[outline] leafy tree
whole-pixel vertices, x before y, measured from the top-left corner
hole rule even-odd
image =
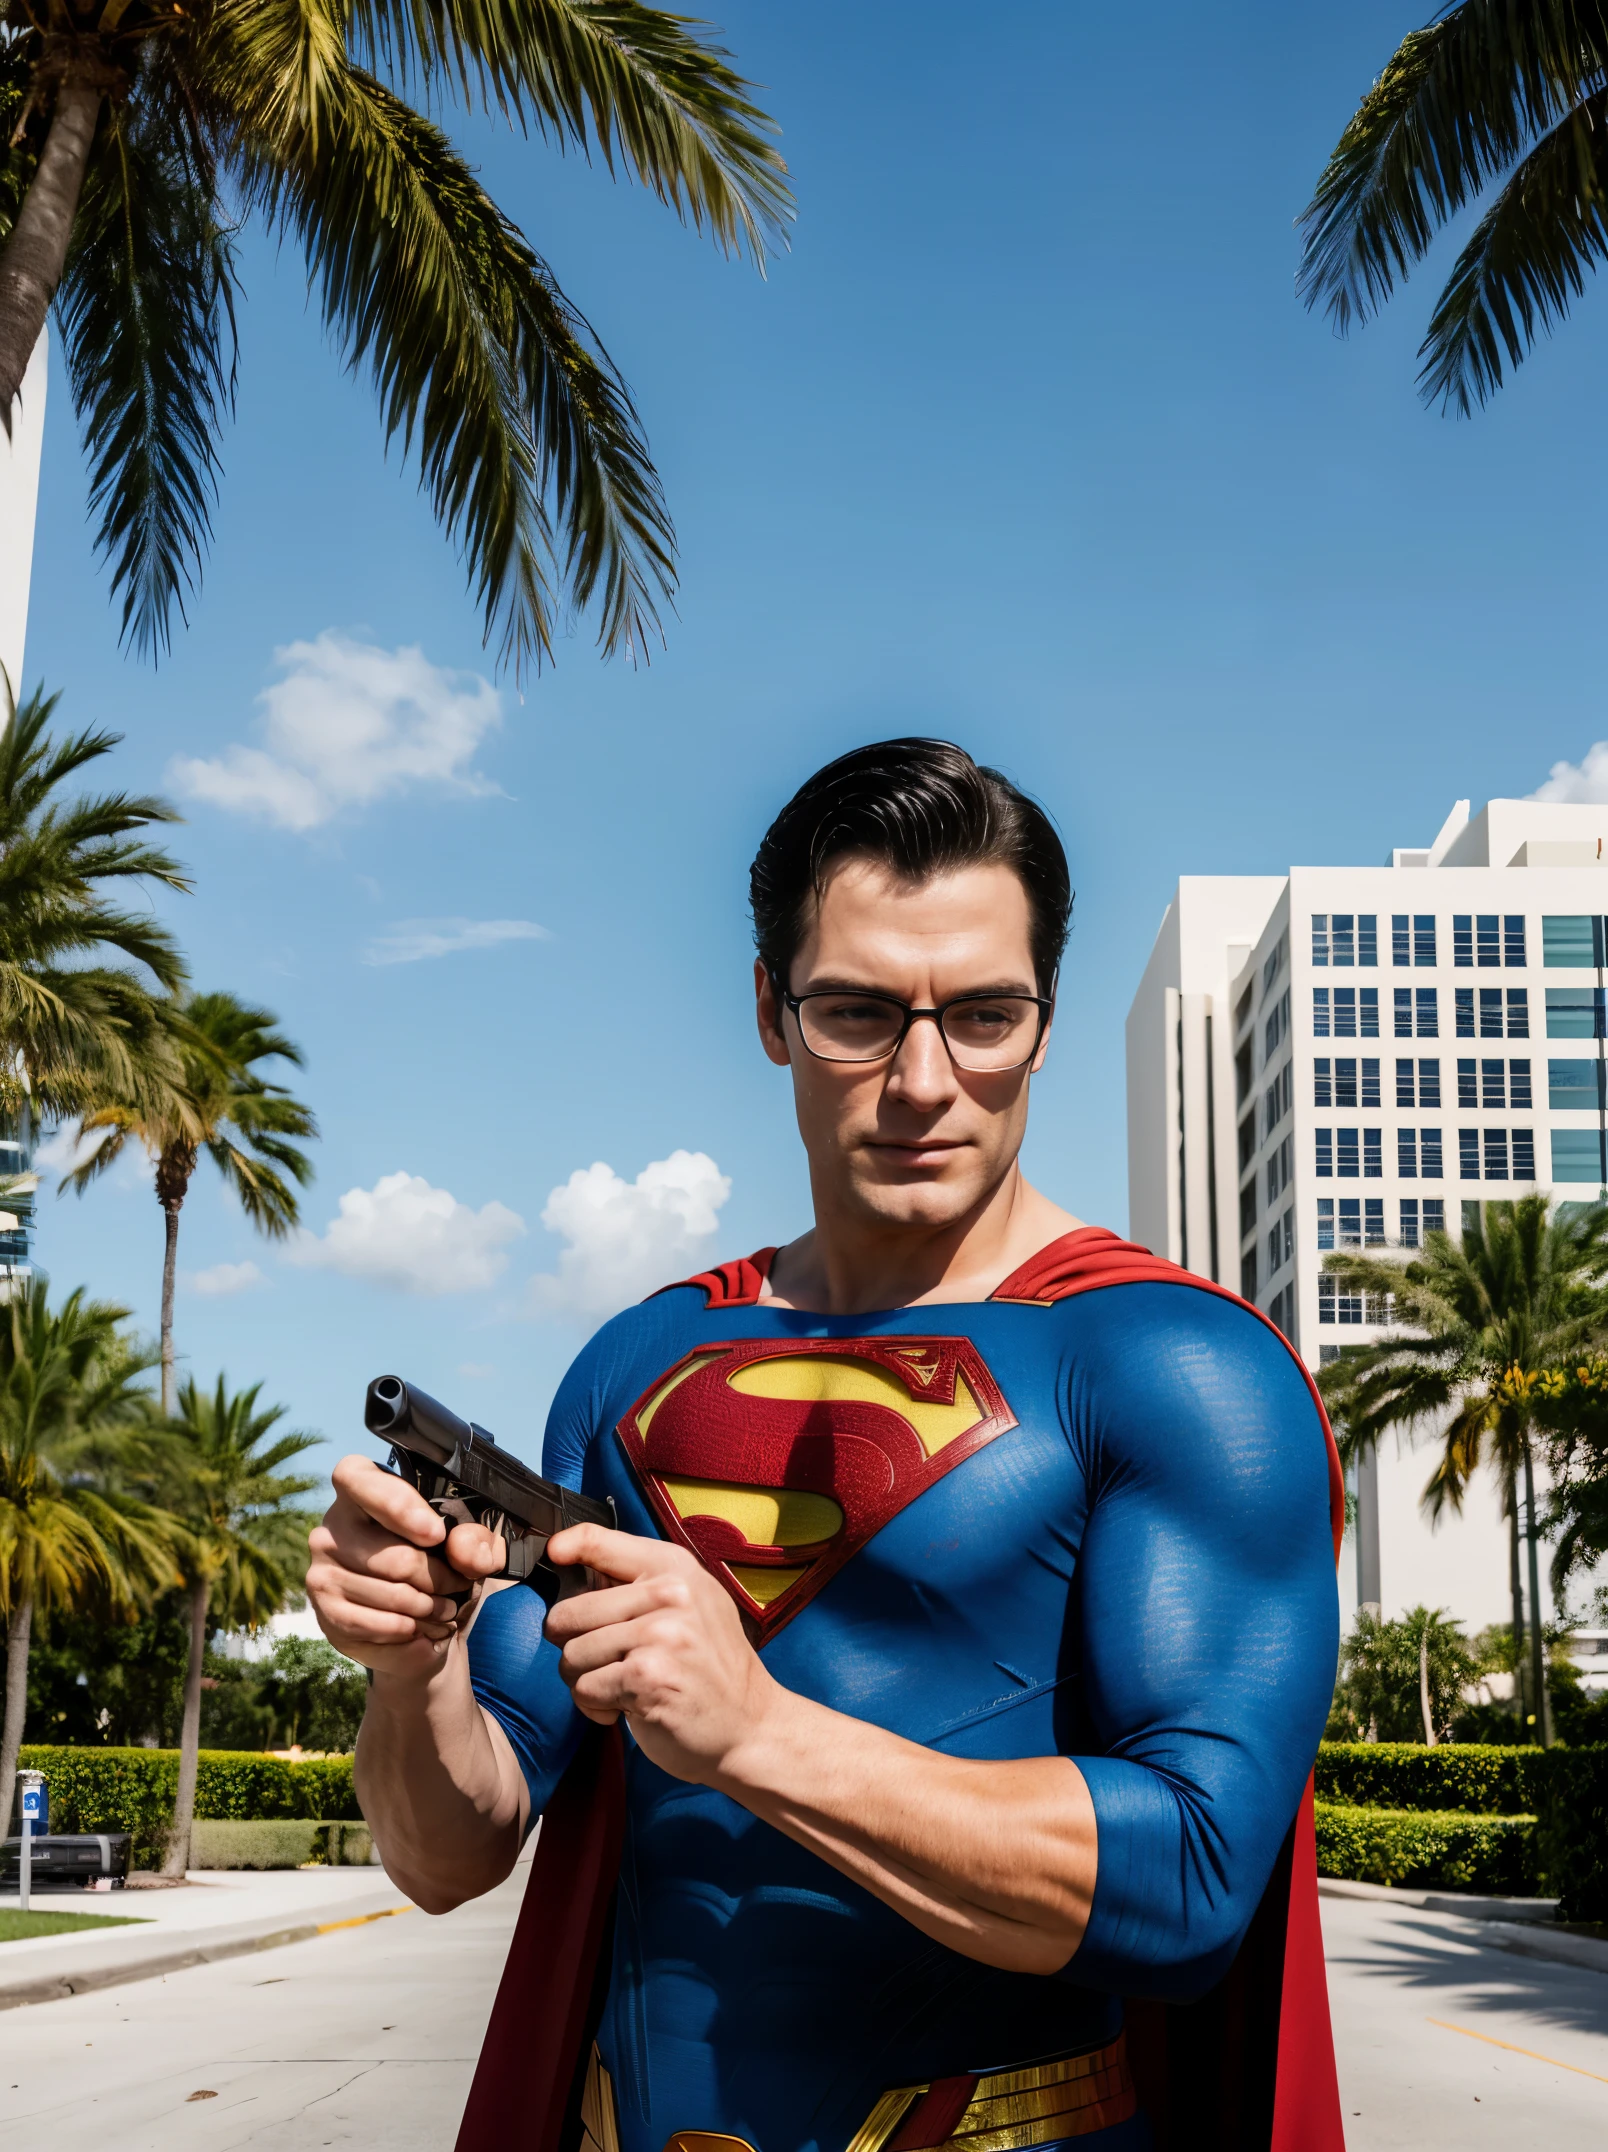
[[[1344,1645],[1327,1734],[1330,1739],[1424,1742],[1433,1732],[1434,1742],[1444,1738],[1463,1706],[1463,1692],[1480,1671],[1457,1623],[1440,1611],[1419,1606],[1399,1620],[1385,1621],[1368,1609],[1361,1610]],[[1427,1686],[1430,1723],[1425,1722],[1424,1691]]]
[[[74,1292],[53,1310],[45,1280],[35,1278],[0,1313],[0,1611],[6,1622],[5,1718],[0,1735],[0,1818],[9,1823],[17,1758],[24,1731],[31,1632],[36,1612],[132,1608],[142,1593],[173,1581],[175,1568],[166,1519],[129,1487],[151,1401],[141,1382],[155,1356],[136,1351],[121,1328],[128,1311]]]
[[[368,1684],[365,1669],[344,1658],[324,1638],[291,1637],[279,1638],[259,1677],[260,1693],[271,1710],[280,1745],[347,1754],[353,1750],[366,1705]]]
[[[181,1724],[189,1629],[187,1597],[179,1590],[167,1590],[140,1611],[99,1608],[87,1613],[52,1611],[36,1624],[29,1661],[27,1723],[33,1739],[82,1746],[177,1746]],[[272,1745],[252,1739],[246,1747]]]
[[[1322,306],[1340,334],[1378,311],[1449,220],[1493,189],[1440,294],[1420,351],[1422,396],[1466,415],[1501,386],[1504,368],[1520,365],[1538,335],[1560,324],[1608,247],[1608,11],[1571,0],[1460,0],[1404,39],[1342,133],[1301,221],[1305,242],[1297,286],[1309,307]]]
[[[175,1543],[189,1603],[190,1627],[175,1813],[163,1872],[182,1876],[188,1863],[200,1734],[202,1686],[208,1625],[213,1618],[235,1625],[257,1625],[295,1597],[305,1563],[305,1541],[315,1516],[290,1505],[320,1484],[316,1476],[285,1473],[283,1467],[320,1441],[316,1434],[298,1431],[273,1433],[286,1408],[257,1406],[261,1385],[231,1395],[221,1374],[212,1393],[203,1393],[192,1379],[183,1384],[153,1478],[153,1491],[176,1520]]]
[[[279,1032],[273,1013],[244,1004],[228,993],[214,992],[171,1002],[161,1014],[180,1072],[178,1088],[155,1100],[99,1097],[82,1119],[81,1135],[100,1141],[62,1180],[60,1187],[82,1190],[119,1157],[128,1139],[138,1140],[155,1160],[155,1192],[165,1223],[160,1332],[163,1412],[172,1412],[174,1391],[173,1313],[179,1214],[204,1149],[254,1226],[269,1237],[283,1237],[299,1222],[295,1185],[308,1183],[314,1169],[301,1145],[318,1134],[312,1111],[261,1073],[261,1064],[279,1059],[301,1067],[300,1050]]]
[[[1541,1739],[1550,1740],[1540,1628],[1538,1536],[1533,1460],[1542,1378],[1608,1330],[1608,1208],[1552,1211],[1544,1193],[1509,1202],[1468,1206],[1462,1242],[1432,1233],[1420,1258],[1406,1264],[1351,1254],[1331,1256],[1324,1266],[1352,1290],[1393,1295],[1401,1328],[1334,1361],[1318,1378],[1345,1459],[1376,1445],[1388,1430],[1412,1439],[1432,1425],[1439,1429],[1440,1455],[1423,1495],[1431,1516],[1460,1509],[1467,1484],[1484,1464],[1496,1470],[1510,1527],[1510,1586],[1516,1651],[1525,1628],[1519,1578],[1520,1494],[1522,1482],[1532,1616],[1532,1671]]]
[[[132,907],[133,885],[149,882],[182,892],[190,887],[172,856],[146,839],[150,826],[177,820],[175,809],[160,799],[117,792],[64,796],[67,786],[119,744],[119,735],[91,729],[57,739],[48,730],[58,700],[35,693],[14,709],[0,677],[0,760],[0,1122],[14,1128],[27,1117],[68,1117],[81,1110],[91,1087],[111,1088],[151,1112],[171,1110],[180,1066],[163,1016],[166,996],[183,988],[186,974],[173,937],[143,908]]]
[[[657,628],[656,598],[674,591],[674,533],[628,391],[601,343],[547,266],[408,92],[468,99],[634,176],[726,250],[747,249],[758,263],[790,211],[784,166],[748,86],[694,22],[630,0],[492,0],[479,8],[338,0],[91,0],[58,19],[23,0],[0,1],[0,106],[12,105],[11,154],[0,170],[0,408],[4,424],[53,297],[90,464],[91,501],[130,641],[158,651],[199,572],[218,469],[217,433],[235,392],[236,232],[245,215],[301,245],[332,341],[377,391],[386,437],[413,449],[435,514],[462,552],[487,628],[516,669],[549,653],[563,605],[599,604],[602,648],[637,650]]]

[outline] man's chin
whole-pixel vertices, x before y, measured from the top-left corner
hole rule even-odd
[[[857,1203],[863,1214],[880,1225],[931,1231],[962,1221],[986,1196],[987,1190],[971,1175],[948,1177],[938,1174],[908,1171],[857,1175],[853,1186]]]

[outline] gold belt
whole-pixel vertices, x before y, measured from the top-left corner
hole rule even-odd
[[[1138,2106],[1121,2034],[1104,2048],[1013,2070],[970,2075],[895,2088],[882,2095],[846,2152],[1019,2152],[1105,2129],[1133,2116]],[[611,2083],[594,2048],[582,2106],[584,2152],[619,2152]],[[672,2133],[664,2152],[753,2152],[743,2140],[721,2133],[687,2129]]]

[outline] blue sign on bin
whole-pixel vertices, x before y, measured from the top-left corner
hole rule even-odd
[[[40,1817],[42,1810],[42,1790],[35,1788],[24,1788],[22,1795],[22,1814],[27,1819],[36,1820]]]

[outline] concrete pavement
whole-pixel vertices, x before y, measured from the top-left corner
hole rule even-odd
[[[438,1920],[418,1912],[337,1930],[307,1941],[0,2016],[0,2143],[46,2145],[55,2152],[319,2152],[326,2147],[385,2147],[385,2152],[449,2152],[527,1875],[522,1862],[507,1885]]]
[[[1490,1940],[1484,1924],[1414,1906],[1325,1895],[1321,1906],[1348,2152],[1474,2152],[1544,2144],[1548,2152],[1601,2152],[1608,2139],[1608,1979],[1603,1972],[1515,1954]]]

